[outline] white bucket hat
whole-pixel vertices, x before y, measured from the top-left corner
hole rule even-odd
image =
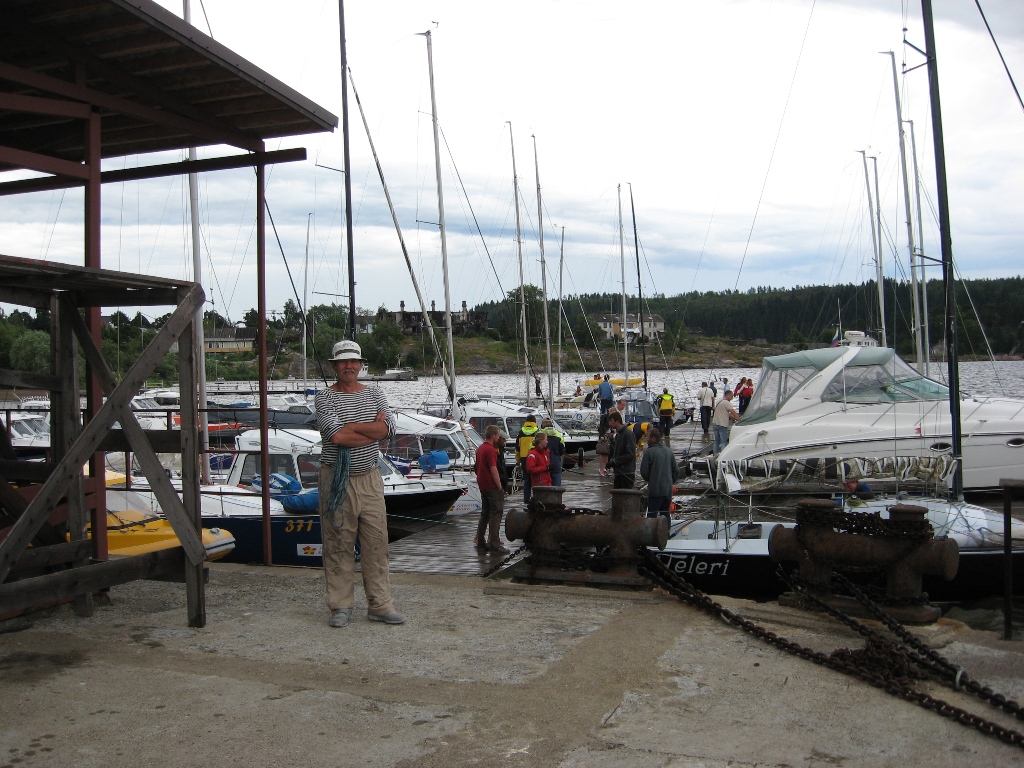
[[[327,359],[331,362],[347,360],[363,360],[360,345],[354,341],[348,340],[338,341],[333,347],[332,356]]]

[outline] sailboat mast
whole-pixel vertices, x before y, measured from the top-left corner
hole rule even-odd
[[[537,150],[536,137],[532,136],[534,145],[535,163],[535,173],[537,184],[538,225],[541,270],[544,319],[548,388],[547,410],[549,415],[553,414],[552,362],[547,292],[546,271],[543,230],[543,211],[540,180],[539,175],[539,164]]]
[[[308,283],[310,230],[312,218],[314,214],[312,212],[307,215],[307,232],[304,263],[303,298],[303,306],[301,307],[302,317],[302,354],[303,360],[302,364],[303,374],[303,393],[304,397],[308,388],[307,356],[308,316]]]
[[[519,205],[518,180],[514,148],[514,139],[511,122],[507,121],[510,131],[510,139],[513,173],[513,183],[516,229],[516,238],[519,270],[520,308],[520,322],[522,333],[526,394],[526,401],[528,405],[531,400],[531,382],[532,376],[530,372],[528,346],[528,337],[526,321],[527,316],[525,303],[524,272],[522,249],[521,224]]]
[[[871,226],[872,248],[876,269],[876,280],[878,293],[881,339],[883,347],[887,346],[885,323],[885,315],[883,273],[882,263],[879,257],[878,238],[876,232],[875,225],[873,197],[868,170],[866,151],[858,151],[862,156],[864,174],[867,196],[869,219]]]
[[[915,185],[915,195],[917,219],[919,280],[921,296],[922,327],[924,356],[923,361],[925,378],[930,376],[930,358],[931,352],[928,307],[928,296],[926,270],[926,260],[924,254],[921,197],[921,183],[917,159],[916,144],[913,120],[908,121],[910,127],[911,147]]]
[[[205,304],[197,310],[193,336],[197,366],[196,376],[198,383],[198,402],[200,425],[201,448],[200,467],[202,483],[207,484],[212,483],[209,455],[209,422],[206,384],[204,314],[205,316]],[[199,221],[198,190],[198,175],[191,172],[188,176],[190,210],[193,272],[195,282],[202,284],[201,241]],[[191,15],[190,0],[184,0],[183,9],[184,22],[191,25]],[[193,162],[198,159],[196,147],[189,147],[188,159]],[[191,392],[186,395],[191,397],[196,394]]]
[[[449,372],[449,395],[453,410],[458,409],[455,373],[453,334],[449,282],[449,275],[442,184],[439,137],[432,57],[432,41],[430,29],[424,33],[427,45],[429,78],[432,112],[432,117],[439,219],[438,225],[440,234],[445,305],[445,319],[447,335],[447,349]]]
[[[347,263],[348,269],[349,317],[349,339],[356,340],[356,310],[353,233],[349,118],[348,107],[347,50],[345,30],[344,0],[339,0],[340,53],[341,63],[342,129],[346,235]]]
[[[872,163],[874,184],[874,217],[875,229],[878,235],[876,250],[876,263],[878,264],[879,280],[880,311],[883,342],[883,346],[887,346],[885,327],[884,298],[884,266],[882,235],[882,223],[880,205],[877,156],[871,156]]]
[[[905,208],[912,289],[912,298],[915,350],[916,356],[915,361],[918,367],[922,367],[923,359],[919,293],[918,289],[913,224],[909,188],[909,177],[906,159],[905,136],[903,128],[902,111],[897,72],[894,51],[886,52],[890,56],[892,69],[897,117],[897,123]]]
[[[934,26],[931,0],[922,0],[922,9],[925,37],[925,48],[929,83],[937,189],[943,279],[945,290],[945,332],[953,450],[952,455],[956,464],[951,491],[955,498],[962,498],[963,490],[962,455],[962,427],[960,415],[960,401],[953,262],[948,195],[935,43]]]
[[[622,324],[625,380],[625,386],[628,387],[630,383],[630,376],[628,350],[628,344],[627,321],[628,321],[626,295],[625,258],[624,253],[624,237],[622,216],[621,183],[617,186],[618,202],[618,224],[620,239],[621,292],[622,306]]]
[[[369,128],[354,79],[350,70],[348,74],[351,82],[353,94],[355,99],[374,160],[403,254],[420,308],[424,327],[429,333],[434,351],[438,358],[442,357],[431,319],[414,270],[384,174]],[[453,389],[449,373],[447,361],[442,366],[442,374],[446,389],[450,393]],[[453,415],[457,418],[461,418],[461,410],[457,403],[452,401]]]
[[[645,390],[648,388],[648,379],[646,355],[646,345],[644,339],[644,331],[645,327],[643,310],[642,286],[637,228],[635,216],[635,209],[631,183],[630,185],[630,193],[631,215],[633,223],[635,251],[638,282],[638,305],[639,339],[642,352],[643,374],[643,386]],[[628,377],[627,378],[627,386],[629,386]]]
[[[559,284],[558,315],[558,338],[557,391],[562,392],[560,378],[562,362],[562,337],[563,333],[562,329],[563,313],[563,281],[564,259],[564,226],[562,226],[559,263]]]

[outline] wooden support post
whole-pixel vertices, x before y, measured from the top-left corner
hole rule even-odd
[[[10,531],[7,539],[0,543],[0,583],[6,578],[11,568],[62,495],[74,475],[80,475],[82,465],[101,443],[104,435],[125,408],[130,414],[130,401],[160,360],[166,355],[173,343],[190,323],[198,306],[203,302],[203,291],[197,286],[189,293],[186,302],[179,306],[125,375],[120,385],[85,427],[81,435],[61,461],[57,462],[50,477]],[[142,444],[149,446],[143,435]],[[187,552],[187,541],[183,540]]]
[[[75,314],[72,323],[87,361],[96,374],[109,403],[114,402],[123,433],[128,440],[139,461],[164,514],[174,529],[186,553],[189,562],[200,567],[206,558],[206,552],[195,524],[189,517],[178,495],[130,407],[130,400],[134,387],[125,397],[121,387],[117,387],[114,378],[84,325]],[[189,306],[193,299],[201,306],[203,295],[202,289],[197,285],[190,289],[183,290],[182,299],[183,303],[172,317],[178,317],[182,306]],[[185,334],[191,329],[191,319],[182,331],[182,338],[187,338]],[[184,346],[179,342],[179,351]]]
[[[179,343],[179,371],[181,462],[182,470],[182,493],[181,498],[185,517],[189,520],[197,536],[201,537],[201,517],[199,487],[198,397],[196,375],[196,343],[195,322],[192,322]],[[185,562],[185,572],[189,627],[204,627],[206,623],[204,573],[204,562],[195,563]],[[185,288],[182,292],[184,298]]]
[[[57,427],[51,442],[51,455],[54,462],[60,462],[81,432],[78,380],[78,357],[73,326],[74,319],[78,318],[76,308],[54,296],[51,302],[53,368],[61,391],[50,391],[51,404],[55,409],[51,414],[51,425]],[[68,526],[71,542],[80,542],[87,539],[87,513],[82,475],[78,473],[70,479],[67,489]],[[74,612],[81,616],[91,616],[94,609],[92,592],[76,595],[74,602]],[[71,563],[72,567],[81,567],[89,562],[90,552],[81,552]],[[106,529],[106,516],[104,507],[103,523],[104,533]]]

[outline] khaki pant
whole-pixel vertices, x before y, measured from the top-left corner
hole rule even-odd
[[[388,539],[382,477],[376,467],[366,472],[349,476],[343,504],[344,520],[339,530],[335,527],[337,514],[328,514],[327,508],[334,471],[334,466],[321,465],[319,477],[319,494],[327,607],[332,611],[353,607],[355,570],[354,547],[357,535],[360,539],[362,576],[369,614],[380,615],[393,611],[388,568]]]

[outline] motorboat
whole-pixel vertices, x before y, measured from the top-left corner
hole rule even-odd
[[[671,524],[668,544],[663,551],[653,550],[662,561],[696,587],[708,593],[758,599],[774,599],[788,588],[769,552],[769,537],[776,526],[794,527],[795,523],[770,519],[757,522],[751,528],[748,518],[707,520],[686,512],[685,503],[680,503],[681,510]],[[924,506],[937,539],[948,538],[957,541],[960,555],[957,577],[948,582],[936,577],[924,577],[924,589],[931,600],[961,600],[1001,594],[1003,586],[1003,518],[1000,514],[980,506],[943,499],[910,496],[906,498],[881,498],[862,501],[854,509],[861,513],[879,513],[883,519],[888,517],[888,508],[897,502]],[[1024,523],[1014,520],[1011,532],[1013,543],[1012,561],[1015,581],[1024,578]]]
[[[310,402],[302,394],[286,393],[269,393],[267,398],[268,406],[268,422],[274,428],[315,427],[315,410]],[[237,423],[251,425],[259,423],[260,413],[257,401],[244,401],[244,403],[233,403],[225,407],[212,407],[208,410],[210,422]]]
[[[271,489],[270,516],[272,561],[276,564],[318,567],[322,565],[318,490],[321,444],[319,431],[304,429],[276,429],[269,432],[270,485]],[[236,437],[236,454],[224,484],[200,486],[201,515],[204,527],[229,526],[235,538],[236,548],[226,559],[233,562],[263,562],[263,522],[260,465],[261,436],[258,430],[249,430]],[[414,480],[407,478],[381,453],[377,466],[383,478],[389,540],[399,539],[445,520],[449,509],[467,493],[468,487],[450,477]],[[157,510],[155,497],[143,480],[133,480],[133,489]]]
[[[953,451],[948,387],[921,375],[888,347],[854,344],[766,357],[758,385],[740,421],[733,426],[729,442],[719,455],[720,462],[739,464],[761,460],[836,459],[851,457],[911,457],[932,458],[950,456]],[[961,393],[964,489],[971,492],[998,489],[1001,478],[1024,480],[1024,400],[1005,397],[981,397]]]
[[[408,468],[402,472],[411,480],[432,480],[450,478],[467,486],[467,493],[453,505],[450,514],[479,513],[482,503],[475,476],[476,449],[483,443],[483,438],[470,424],[413,412],[395,411],[397,426],[394,437],[382,442],[382,451],[396,466]]]
[[[7,431],[10,443],[17,457],[26,459],[44,457],[50,448],[50,426],[44,414],[34,413],[8,412]]]

